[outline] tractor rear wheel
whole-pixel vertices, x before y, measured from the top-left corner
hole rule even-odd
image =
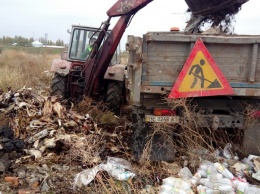
[[[124,82],[122,81],[118,81],[110,80],[108,84],[106,95],[105,102],[110,110],[112,110],[116,115],[120,115],[121,114],[121,110],[124,100],[123,94],[124,92]]]
[[[63,76],[57,73],[56,72],[52,80],[51,85],[51,96],[58,95],[62,96],[62,98],[65,98],[66,96],[67,78],[67,76]]]

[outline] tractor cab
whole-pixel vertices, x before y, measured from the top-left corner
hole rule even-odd
[[[84,79],[81,77],[85,62],[87,61],[89,57],[92,50],[93,45],[97,39],[101,31],[101,28],[97,28],[93,27],[78,25],[72,25],[72,29],[67,31],[70,35],[70,42],[67,51],[63,51],[60,59],[54,59],[51,67],[51,71],[55,73],[52,81],[51,90],[51,95],[60,95],[65,98],[70,96],[81,95],[84,86]],[[120,46],[118,46],[109,65],[110,66],[120,63]],[[99,49],[102,47],[103,43],[106,39],[111,31],[112,30],[108,30],[106,35],[101,44]]]
[[[71,34],[69,47],[67,56],[67,60],[72,62],[75,61],[86,61],[92,49],[92,47],[94,43],[97,39],[100,33],[101,29],[87,26],[76,25],[72,25],[71,33],[69,30],[70,35]],[[111,62],[113,64],[115,64],[119,62],[119,58],[120,48],[118,47]],[[107,35],[112,31],[108,29],[108,33]]]

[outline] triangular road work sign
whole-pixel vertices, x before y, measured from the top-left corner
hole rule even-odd
[[[195,44],[191,52],[189,57],[186,62],[175,83],[168,98],[173,98],[196,97],[207,96],[222,95],[231,95],[235,93],[220,69],[217,65],[204,44],[201,39],[198,39]]]

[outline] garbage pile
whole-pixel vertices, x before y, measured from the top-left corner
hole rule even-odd
[[[219,194],[223,193],[228,194],[255,194],[260,193],[260,175],[259,177],[260,169],[260,156],[250,155],[242,160],[232,154],[228,148],[233,147],[228,143],[220,154],[219,150],[215,150],[215,161],[211,161],[203,159],[193,175],[187,167],[182,168],[178,174],[178,177],[168,177],[164,179],[161,187],[160,188],[160,194],[191,194],[195,193],[202,194]]]
[[[235,16],[241,9],[243,4],[249,1],[250,0],[213,0],[215,1],[209,0],[185,0],[188,6],[189,7],[188,12],[192,12],[191,17],[185,30],[186,32],[197,33],[197,32],[201,33],[203,27],[208,25],[213,28],[214,28],[218,27],[220,31],[218,33],[228,34],[233,33],[234,29],[232,28],[232,24],[235,19],[234,15]]]
[[[88,165],[89,166],[99,163],[109,155],[112,156],[116,153],[119,157],[129,150],[127,143],[123,137],[129,137],[130,130],[123,130],[125,126],[120,126],[120,122],[116,128],[110,128],[102,129],[89,114],[82,116],[75,111],[72,106],[68,108],[60,102],[63,100],[58,96],[46,96],[35,93],[29,88],[23,88],[14,92],[10,88],[7,93],[1,93],[0,98],[0,112],[1,116],[0,139],[0,172],[2,175],[0,182],[0,191],[9,191],[22,189],[31,193],[36,192],[42,192],[55,191],[58,193],[67,193],[73,190],[71,182],[76,174]]]
[[[162,194],[181,193],[245,193],[259,193],[260,175],[260,157],[251,155],[241,160],[236,154],[232,153],[232,145],[228,144],[222,149],[218,149],[214,152],[194,150],[197,160],[192,166],[192,161],[186,156],[181,156],[182,160],[174,163],[162,162],[147,165],[134,162],[131,157],[131,130],[119,120],[117,126],[100,125],[90,114],[79,114],[73,107],[62,103],[62,99],[58,96],[45,96],[34,92],[29,88],[23,88],[14,92],[10,88],[7,93],[0,93],[0,193],[44,193],[48,192],[57,193],[95,193],[103,187],[105,193],[158,193]],[[112,185],[119,186],[121,190],[111,189]],[[96,184],[100,184],[100,189]],[[112,182],[114,180],[120,182]]]
[[[193,194],[192,186],[196,188],[198,194],[211,193],[217,194],[218,193],[239,193],[250,194],[256,193],[260,193],[260,187],[253,185],[249,184],[246,179],[240,176],[236,177],[223,165],[219,163],[214,163],[207,161],[203,161],[198,171],[203,172],[203,174],[196,172],[193,176],[187,167],[183,168],[180,172],[180,178],[170,177],[164,179],[161,187],[160,194],[183,193],[188,193]]]

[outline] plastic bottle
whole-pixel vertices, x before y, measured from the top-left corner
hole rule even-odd
[[[180,178],[179,180],[173,177],[169,177],[164,179],[163,178],[163,183],[161,187],[160,186],[160,190],[159,194],[172,194],[172,190],[175,184],[175,183],[180,181]]]
[[[222,193],[218,190],[216,190],[209,188],[206,187],[206,194],[220,194]]]
[[[254,185],[248,185],[245,189],[245,190],[244,194],[259,194],[260,192],[260,188]]]
[[[227,143],[223,151],[223,156],[228,159],[231,159],[232,155],[230,152],[230,151],[232,147],[231,143]]]
[[[250,166],[251,169],[254,168],[254,165],[252,160],[256,158],[260,158],[258,157],[260,156],[250,155],[248,157],[243,159],[242,162]]]
[[[200,181],[200,183],[204,185],[206,188],[206,194],[225,193],[225,194],[234,192],[234,188],[233,188],[231,183],[229,179],[225,178],[220,179],[218,180],[214,180],[210,181],[210,179],[202,178]]]
[[[213,163],[207,160],[204,160],[200,165],[198,170],[197,171],[201,176],[202,178],[206,178],[207,176],[207,171],[208,169]]]
[[[185,167],[183,168],[182,168],[178,174],[179,175],[181,179],[185,180],[189,180],[192,176],[192,174],[190,170],[188,169],[190,168]]]
[[[244,194],[246,189],[247,188],[249,184],[247,182],[243,182],[239,180],[234,180],[233,183],[236,189],[236,193],[240,194]]]
[[[198,172],[196,172],[192,178],[191,177],[190,181],[192,185],[197,185],[201,177],[200,173]]]
[[[185,190],[177,188],[173,188],[172,193],[175,194],[187,194],[190,193],[185,191]]]
[[[173,187],[174,186],[165,185],[163,184],[160,188],[160,194],[165,194],[163,193],[167,194],[165,193],[170,194],[173,193],[171,191]]]
[[[135,175],[135,174],[129,171],[125,171],[121,169],[113,169],[109,172],[111,176],[118,180],[124,181],[134,177]]]
[[[192,193],[191,186],[189,182],[181,179],[180,178],[168,177],[169,178],[163,179],[163,183],[160,190],[159,194],[173,194],[171,193],[178,194],[187,194]]]
[[[220,191],[222,192],[220,193],[224,193],[226,194],[230,193],[234,193],[235,190],[232,185],[230,180],[226,178],[222,178],[224,179],[218,180],[220,181],[214,184],[214,188],[216,188]]]
[[[206,187],[201,185],[200,185],[198,186],[197,187],[197,193],[200,194],[206,194]]]
[[[219,163],[214,163],[214,165],[219,173],[220,173],[225,177],[229,179],[233,179],[234,177],[234,175],[227,169],[222,165]]]
[[[220,190],[216,189],[214,189],[214,187],[213,183],[208,181],[205,185],[206,186],[202,186],[205,188],[205,194],[219,194],[222,192]],[[204,194],[202,193],[204,192],[200,193],[200,194]]]
[[[163,185],[167,185],[171,187],[173,187],[176,183],[179,184],[179,183],[181,180],[182,179],[178,179],[173,177],[169,177],[164,179],[163,180]]]
[[[212,181],[213,180],[214,181],[216,179],[220,179],[224,177],[219,173],[218,172],[215,166],[213,165],[212,165],[208,167],[207,172],[207,178],[211,180]]]
[[[252,174],[252,177],[257,180],[260,181],[260,170],[256,171],[258,172]]]

